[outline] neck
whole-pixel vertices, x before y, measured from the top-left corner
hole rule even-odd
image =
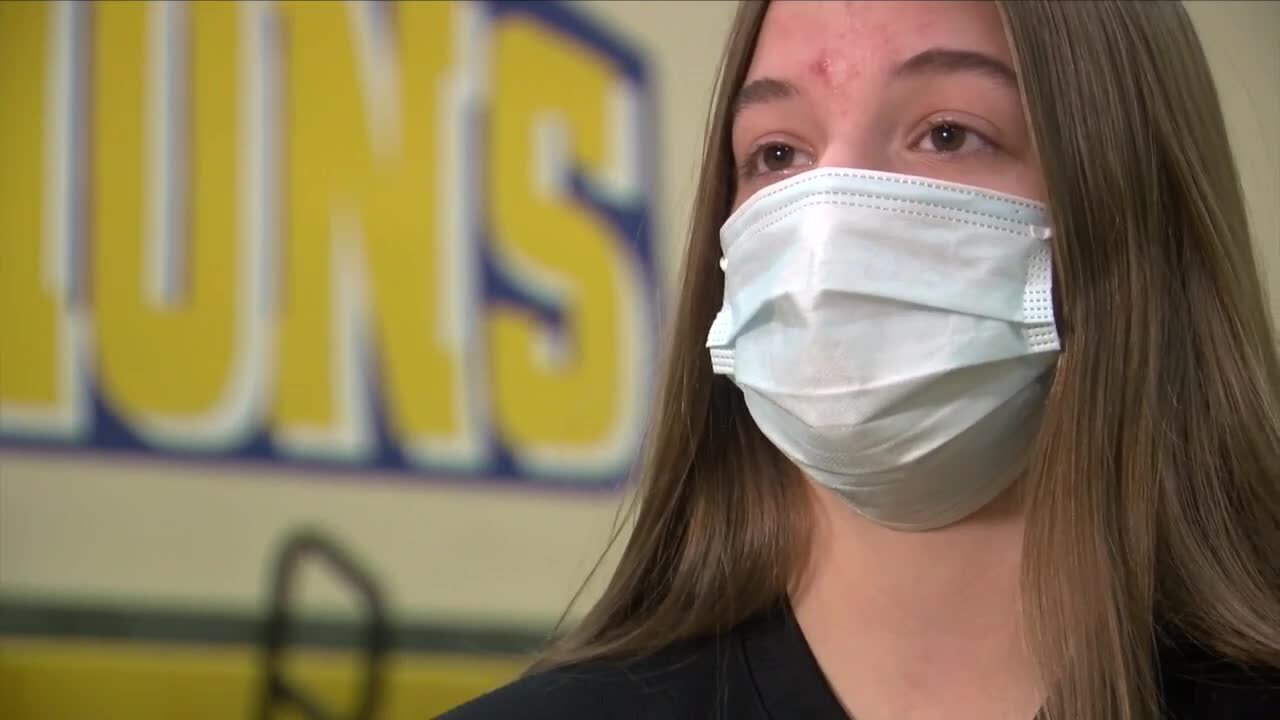
[[[1030,720],[1041,702],[1032,659],[1023,639],[1019,590],[1023,519],[1018,502],[1011,492],[967,519],[929,533],[888,530],[857,514],[833,493],[810,483],[814,520],[808,568],[790,595],[795,614],[813,652],[837,696],[857,720],[948,718]]]

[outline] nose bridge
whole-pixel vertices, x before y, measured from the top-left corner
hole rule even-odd
[[[781,241],[790,241],[787,249],[776,261],[774,269],[785,281],[787,301],[792,310],[804,317],[817,309],[827,294],[832,260],[831,253],[833,246],[840,241],[835,235],[838,225],[832,213],[819,206],[812,206],[804,212],[791,215],[783,234],[791,234],[793,238],[777,238]],[[803,242],[796,242],[793,237],[803,237]]]
[[[869,131],[858,131],[847,125],[834,125],[829,135],[829,142],[820,152],[816,162],[819,167],[833,167],[852,168],[877,171],[892,171],[889,149],[886,144]]]
[[[891,156],[888,141],[876,130],[875,103],[855,103],[851,97],[831,97],[825,112],[826,144],[819,149],[816,161],[818,167],[842,167],[881,171],[890,171]]]

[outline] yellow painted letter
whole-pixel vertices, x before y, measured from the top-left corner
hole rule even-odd
[[[444,212],[457,206],[448,195],[456,189],[440,179],[456,147],[447,141],[445,97],[454,7],[451,3],[413,2],[388,6],[298,2],[279,5],[284,17],[287,158],[280,392],[276,413],[277,438],[292,451],[357,456],[368,445],[358,404],[365,392],[357,359],[362,354],[373,359],[394,438],[409,457],[427,463],[474,463],[478,441],[470,426],[463,338],[454,308],[462,301],[449,260],[462,242],[449,232]],[[371,333],[357,332],[368,323]]]
[[[6,108],[0,137],[0,274],[0,430],[13,435],[71,435],[83,429],[78,343],[68,301],[71,288],[70,264],[72,214],[81,210],[72,206],[72,176],[79,159],[73,156],[71,106],[73,87],[70,80],[76,60],[74,30],[78,9],[69,3],[1,3],[0,8],[0,108]]]
[[[555,304],[564,318],[563,332],[554,333],[518,308],[497,307],[489,322],[498,427],[516,459],[525,469],[566,473],[615,471],[629,459],[630,446],[638,432],[636,395],[640,390],[638,344],[644,310],[638,271],[616,230],[569,195],[570,173],[575,166],[601,186],[611,166],[623,160],[611,141],[618,79],[607,62],[520,14],[500,22],[494,30],[495,75],[489,167],[495,254],[506,276],[533,295]]]
[[[189,446],[216,445],[244,427],[228,427],[227,405],[237,351],[237,298],[242,247],[239,242],[237,191],[237,4],[196,3],[191,6],[125,2],[94,5],[92,212],[92,293],[102,394],[112,409],[155,443]]]

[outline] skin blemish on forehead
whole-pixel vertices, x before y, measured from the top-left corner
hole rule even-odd
[[[820,51],[818,55],[810,65],[811,72],[829,88],[836,88],[843,84],[852,74],[856,76],[856,69],[851,67],[846,59],[839,53],[825,49]]]

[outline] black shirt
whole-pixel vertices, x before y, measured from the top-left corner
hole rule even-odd
[[[849,720],[824,677],[788,605],[783,605],[718,636],[679,644],[653,656],[629,661],[593,661],[527,676],[444,714],[439,720],[807,720]],[[1161,693],[1169,720],[1280,720],[1280,677],[1266,677],[1217,661],[1205,653],[1181,646],[1169,648],[1161,654]]]

